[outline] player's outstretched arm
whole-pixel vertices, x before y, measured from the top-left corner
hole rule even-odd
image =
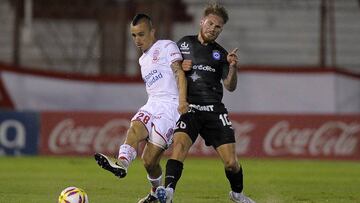
[[[237,85],[237,77],[238,61],[238,57],[236,53],[238,49],[239,48],[235,48],[234,50],[227,55],[227,60],[229,64],[229,71],[227,76],[224,80],[223,82],[224,86],[227,90],[231,92],[235,90]]]
[[[186,80],[184,71],[182,70],[181,61],[176,61],[171,64],[171,67],[174,73],[176,80],[178,88],[179,94],[179,103],[178,112],[182,114],[187,112],[188,111],[187,94],[187,82]]]

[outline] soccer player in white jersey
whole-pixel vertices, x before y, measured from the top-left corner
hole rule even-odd
[[[137,150],[139,142],[146,140],[146,144],[143,150],[142,157],[143,163],[148,175],[146,175],[152,187],[150,193],[145,197],[139,201],[140,203],[149,202],[158,202],[155,193],[156,188],[161,185],[162,177],[162,170],[159,163],[163,153],[168,147],[171,141],[174,129],[177,121],[181,114],[186,113],[188,109],[188,104],[186,98],[186,93],[187,85],[184,72],[181,67],[182,56],[175,42],[168,40],[157,40],[155,36],[155,31],[150,17],[144,14],[137,14],[132,21],[130,27],[131,35],[135,44],[143,53],[139,60],[141,68],[141,74],[145,84],[148,97],[147,103],[141,107],[131,120],[130,126],[127,132],[127,136],[124,143],[120,146],[119,150],[118,159],[114,161],[103,154],[99,153],[95,153],[95,158],[98,164],[103,168],[111,172],[116,176],[121,178],[126,176],[128,167],[137,155]]]

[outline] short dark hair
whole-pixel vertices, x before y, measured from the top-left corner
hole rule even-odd
[[[151,17],[145,14],[141,13],[137,14],[136,14],[133,19],[131,23],[134,26],[140,23],[140,21],[145,20],[147,24],[148,24],[151,29],[152,27],[152,21]]]
[[[216,15],[222,18],[224,22],[225,25],[229,18],[227,11],[223,6],[218,3],[210,3],[205,7],[203,15],[205,17],[211,14]]]

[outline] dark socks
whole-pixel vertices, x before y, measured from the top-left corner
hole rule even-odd
[[[165,187],[169,187],[175,190],[176,185],[181,176],[183,168],[183,163],[179,161],[173,159],[169,159],[167,162],[166,167],[165,186]]]
[[[241,193],[243,189],[243,177],[242,168],[240,168],[240,170],[236,173],[234,173],[230,171],[225,170],[226,176],[230,183],[232,191],[239,193]]]

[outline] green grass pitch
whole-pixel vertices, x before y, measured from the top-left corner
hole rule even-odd
[[[149,191],[150,186],[146,179],[146,174],[140,160],[136,160],[130,167],[128,175],[123,179],[118,179],[110,173],[100,168],[92,157],[0,157],[0,203],[45,203],[56,202],[61,190],[69,186],[76,186],[84,189],[88,194],[90,203],[135,203]],[[243,164],[245,179],[245,193],[259,203],[292,203],[296,202],[303,203],[345,203],[360,202],[360,162],[352,161],[289,160],[270,159],[243,159],[239,161]],[[221,161],[215,158],[189,158],[185,162],[182,178],[178,184],[174,202],[183,203],[220,203],[231,202],[228,198],[229,186],[225,176]],[[162,162],[163,168],[167,158],[165,157]]]

